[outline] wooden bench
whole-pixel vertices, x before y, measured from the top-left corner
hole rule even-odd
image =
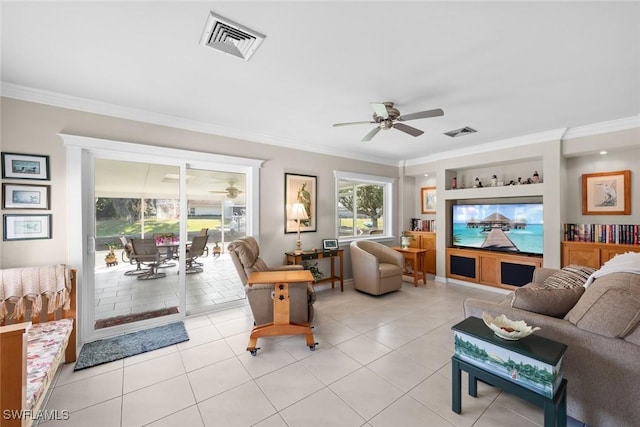
[[[62,363],[73,363],[76,359],[76,291],[78,270],[63,265],[21,268],[0,270],[0,427],[29,427],[38,414],[55,374]]]

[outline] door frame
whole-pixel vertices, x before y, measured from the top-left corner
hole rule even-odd
[[[92,240],[94,236],[94,162],[95,157],[119,160],[131,160],[180,166],[180,205],[186,210],[186,168],[205,169],[242,173],[246,174],[246,226],[248,235],[259,235],[259,171],[265,160],[238,157],[187,150],[65,134],[59,134],[66,149],[68,209],[68,259],[69,265],[82,267],[78,278],[77,315],[79,344],[124,332],[115,327],[95,331],[91,323],[95,317],[94,284],[94,262]],[[186,304],[184,284],[180,291],[180,314],[184,317]],[[187,215],[181,215],[180,234],[186,236],[186,223]]]

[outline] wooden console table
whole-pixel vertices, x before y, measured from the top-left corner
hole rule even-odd
[[[273,309],[273,322],[261,325],[255,326],[251,332],[247,349],[254,357],[257,353],[257,338],[268,336],[297,335],[304,334],[306,339],[306,344],[313,352],[317,344],[314,339],[311,328],[310,323],[290,323],[290,314],[289,283],[306,282],[311,282],[313,278],[312,274],[307,270],[284,270],[280,271],[273,271],[253,272],[249,277],[247,282],[249,286],[256,284],[274,284]]]
[[[326,282],[331,282],[332,288],[335,288],[335,281],[340,281],[340,289],[342,293],[344,288],[343,258],[344,250],[342,249],[335,249],[337,250],[317,251],[304,251],[301,253],[289,252],[285,252],[287,265],[301,265],[303,261],[320,259],[331,258],[330,262],[331,266],[330,277],[324,278],[317,281],[310,280],[314,284]],[[339,269],[339,276],[336,272],[334,258],[338,257]]]
[[[406,261],[410,261],[412,264],[412,270],[408,271],[405,267],[403,274],[413,276],[414,287],[417,287],[421,278],[426,286],[427,280],[425,256],[429,249],[411,248],[413,247],[406,248],[395,246],[391,249],[393,249],[401,253]]]

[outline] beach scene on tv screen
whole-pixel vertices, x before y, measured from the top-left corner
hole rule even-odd
[[[543,204],[472,204],[470,205],[453,205],[453,246],[479,248],[493,250],[539,254],[543,254]]]

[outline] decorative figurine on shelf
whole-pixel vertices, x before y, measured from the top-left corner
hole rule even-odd
[[[474,188],[481,188],[483,187],[482,183],[478,177],[476,177],[474,181]]]
[[[456,189],[457,187],[457,177],[453,177],[452,182],[452,189]]]
[[[538,171],[534,171],[534,173],[532,179],[531,178],[532,183],[540,183],[541,181],[539,176]]]
[[[495,175],[492,175],[491,180],[491,185],[492,187],[496,187],[497,186],[498,178],[497,180],[497,175],[493,174]]]
[[[522,183],[522,178],[520,177],[518,177],[518,181],[517,179],[516,185],[521,185]]]

